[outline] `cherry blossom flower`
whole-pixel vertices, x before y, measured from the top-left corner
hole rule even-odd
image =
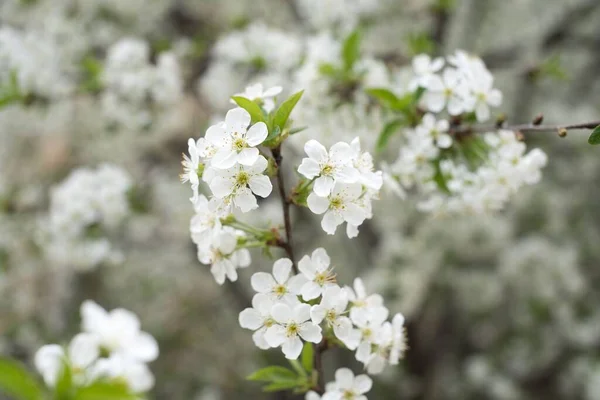
[[[301,290],[302,298],[306,301],[314,299],[320,296],[326,288],[336,285],[335,275],[329,267],[331,260],[324,248],[316,248],[310,256],[306,255],[299,261],[298,266],[301,273],[309,280],[302,286]]]
[[[81,306],[82,326],[83,331],[96,335],[98,340],[98,344],[101,349],[110,353],[118,353],[142,362],[149,362],[155,360],[159,354],[158,346],[155,339],[149,334],[140,330],[140,322],[136,315],[130,311],[120,308],[108,312],[96,303],[90,300],[86,300]]]
[[[415,128],[416,133],[423,136],[431,138],[439,148],[446,149],[452,146],[453,141],[450,135],[447,133],[449,129],[449,123],[445,120],[439,120],[438,122],[433,114],[428,113],[424,115],[420,125]]]
[[[297,171],[308,179],[315,179],[313,190],[318,196],[324,197],[329,195],[336,182],[351,183],[355,182],[359,178],[358,173],[351,163],[352,155],[352,149],[349,144],[342,142],[338,142],[331,147],[328,153],[325,147],[315,140],[310,140],[305,144],[304,149],[308,157],[303,159]]]
[[[310,210],[316,214],[325,214],[322,220],[321,225],[324,231],[330,235],[334,234],[338,226],[344,222],[357,226],[361,225],[367,216],[364,209],[357,203],[362,194],[362,185],[357,183],[349,184],[336,183],[332,190],[331,194],[326,197],[319,196],[315,193],[311,193],[307,199],[307,203]]]
[[[271,314],[271,310],[275,303],[271,296],[263,293],[257,293],[252,300],[252,308],[247,308],[240,313],[239,318],[240,327],[254,331],[252,338],[256,346],[261,349],[265,350],[270,348],[264,337],[267,330],[276,323]],[[295,299],[297,304],[299,302]]]
[[[226,204],[232,204],[236,206],[243,212],[248,212],[258,207],[257,201],[253,193],[262,197],[268,197],[272,190],[272,185],[269,177],[263,174],[268,165],[267,159],[262,156],[258,156],[253,164],[249,166],[238,164],[228,169],[216,171],[217,175],[212,179],[209,185],[211,190],[216,197],[220,199],[225,199]]]
[[[351,370],[347,368],[339,368],[335,374],[335,381],[327,384],[325,393],[322,397],[322,400],[367,400],[367,398],[364,394],[370,391],[372,387],[372,380],[366,375],[355,376]]]
[[[300,290],[306,282],[306,278],[302,275],[292,275],[292,261],[286,257],[278,260],[274,263],[272,275],[264,272],[258,272],[253,275],[251,279],[252,288],[257,292],[267,294],[277,300],[289,302],[293,302],[300,294]]]
[[[229,227],[224,227],[218,234],[211,236],[210,245],[206,247],[198,246],[198,259],[204,264],[211,264],[211,271],[217,283],[221,285],[225,282],[226,278],[233,282],[238,279],[237,268],[244,268],[249,266],[251,262],[251,257],[249,252],[246,248],[237,249],[238,237],[243,237],[243,233]]]
[[[348,304],[348,298],[345,292],[338,285],[327,287],[324,291],[321,300],[319,304],[313,306],[310,313],[312,321],[317,325],[324,321],[332,328],[336,337],[346,344],[345,340],[349,335],[352,328],[352,323],[348,317],[344,315]],[[352,349],[353,345],[352,343],[348,348]]]
[[[232,167],[238,163],[247,166],[252,166],[256,161],[259,156],[259,150],[255,147],[262,143],[266,138],[268,134],[268,130],[266,124],[261,121],[249,127],[251,120],[250,114],[245,110],[241,108],[235,108],[227,112],[224,123],[220,123],[212,126],[207,130],[205,137],[208,143],[218,149],[211,160],[211,165],[216,168],[221,169],[227,169]]]
[[[274,319],[277,323],[267,329],[264,337],[267,343],[272,347],[277,347],[281,346],[285,357],[289,359],[297,359],[302,351],[303,346],[301,338],[308,342],[319,343],[322,339],[321,328],[310,320],[310,305],[302,303],[292,307],[284,303],[278,303],[273,306],[271,313]]]

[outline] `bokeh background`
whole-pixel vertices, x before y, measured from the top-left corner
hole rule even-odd
[[[38,101],[12,103],[0,108],[0,353],[29,363],[36,348],[46,343],[64,342],[79,330],[79,303],[92,298],[107,308],[124,307],[139,314],[143,328],[158,339],[162,355],[151,366],[157,378],[153,399],[229,400],[254,398],[292,399],[280,394],[262,394],[259,387],[243,378],[269,362],[285,362],[278,351],[261,352],[253,345],[250,333],[240,328],[236,318],[252,297],[248,282],[253,270],[270,270],[272,261],[254,253],[252,267],[241,271],[239,283],[217,286],[207,267],[200,264],[189,236],[189,187],[179,182],[181,153],[187,150],[187,138],[201,136],[211,120],[228,109],[227,96],[240,91],[258,75],[251,69],[229,68],[215,49],[227,34],[260,23],[297,41],[333,26],[339,39],[361,20],[365,24],[363,52],[392,66],[408,65],[415,53],[447,54],[461,48],[481,56],[496,77],[496,86],[504,92],[503,111],[512,122],[528,122],[541,111],[549,123],[587,122],[600,116],[600,2],[587,0],[369,0],[0,0],[0,30],[9,27],[28,34],[59,66],[38,62],[40,75],[49,67],[64,68],[66,77],[91,73],[68,70],[90,56],[101,64],[111,46],[122,38],[135,37],[150,43],[152,57],[167,49],[178,57],[183,78],[183,96],[144,129],[108,124],[98,93],[81,93]],[[374,218],[363,225],[360,236],[350,241],[343,235],[327,238],[314,215],[304,212],[294,213],[295,241],[301,255],[323,245],[332,256],[340,282],[350,283],[356,275],[364,278],[370,291],[382,293],[390,310],[407,316],[409,350],[400,365],[377,377],[369,398],[423,400],[446,399],[524,400],[529,399],[600,399],[600,153],[586,143],[586,132],[571,132],[565,140],[552,133],[529,133],[527,144],[542,148],[550,157],[541,183],[521,190],[503,211],[494,215],[436,218],[416,211],[414,201],[385,195],[374,205]],[[47,258],[37,239],[49,209],[51,190],[78,167],[94,167],[106,162],[122,167],[132,178],[131,211],[122,225],[110,232],[110,242],[121,251],[122,259],[84,269]],[[280,206],[275,198],[261,203],[261,212],[251,215],[255,223],[281,223]],[[350,353],[333,351],[324,357],[328,380],[338,365],[361,369]],[[376,139],[380,126],[356,125],[368,147]],[[286,160],[299,162],[302,142],[288,146]],[[296,179],[288,163],[288,182]]]

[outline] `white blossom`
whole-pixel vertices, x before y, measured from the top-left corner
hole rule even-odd
[[[239,323],[242,328],[248,329],[254,331],[252,337],[255,344],[258,348],[265,350],[270,348],[264,337],[267,330],[276,323],[271,314],[271,310],[276,303],[271,296],[263,293],[257,293],[252,300],[252,308],[247,308],[239,314]],[[298,303],[297,298],[295,303]]]
[[[262,107],[267,113],[271,112],[275,106],[274,98],[282,92],[282,86],[275,86],[265,90],[262,83],[257,83],[253,85],[247,86],[244,92],[236,94],[233,96],[243,97],[255,102],[259,103]],[[237,104],[232,100],[230,101],[234,104]]]
[[[320,197],[314,192],[309,195],[307,199],[308,206],[311,211],[316,214],[325,214],[322,220],[321,225],[324,231],[331,235],[334,234],[338,226],[344,222],[356,226],[360,226],[368,215],[358,202],[363,193],[362,186],[358,183],[348,184],[336,183],[331,192],[327,197]]]
[[[259,293],[267,294],[274,299],[290,303],[297,299],[300,294],[300,290],[306,282],[306,278],[302,274],[296,275],[292,275],[292,261],[287,258],[283,258],[276,261],[273,266],[273,275],[263,272],[254,273],[251,279],[252,288]]]
[[[372,386],[372,380],[366,375],[361,375],[355,376],[351,370],[347,368],[339,368],[335,374],[335,381],[333,382],[327,383],[324,395],[322,396],[322,400],[367,400],[365,394],[371,390]]]
[[[304,300],[307,301],[317,298],[323,293],[326,288],[336,285],[335,275],[330,267],[331,260],[324,248],[317,248],[312,252],[311,256],[305,255],[298,263],[298,268],[308,281],[302,287],[300,292]]]
[[[303,346],[301,338],[308,342],[319,343],[322,339],[321,328],[310,320],[310,305],[302,303],[298,304],[292,308],[288,304],[282,303],[278,303],[273,306],[271,313],[277,324],[273,325],[267,329],[264,337],[267,343],[272,347],[277,347],[281,346],[285,357],[289,359],[297,359],[302,351]]]
[[[332,327],[336,337],[346,344],[348,348],[355,349],[358,344],[346,340],[350,334],[352,327],[352,323],[349,318],[345,315],[348,302],[348,298],[345,292],[337,285],[326,287],[322,295],[320,303],[312,307],[310,313],[313,323],[318,324],[325,321],[328,326]]]

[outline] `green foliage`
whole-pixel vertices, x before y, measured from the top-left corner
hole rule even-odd
[[[87,92],[96,93],[102,90],[101,73],[102,75],[102,65],[99,60],[92,56],[87,56],[82,60],[81,65],[84,74],[83,81],[81,86],[82,90]]]
[[[97,382],[89,386],[81,389],[80,389],[74,397],[74,400],[134,400],[140,397],[132,394],[131,394],[125,385],[105,382]]]
[[[560,55],[556,54],[551,56],[547,59],[539,66],[538,70],[533,72],[533,78],[548,78],[560,81],[564,81],[568,79],[568,75],[564,67],[563,67]]]
[[[592,145],[596,145],[600,144],[600,125],[593,130],[593,131],[588,139],[588,143]]]
[[[356,29],[347,37],[343,44],[342,53],[342,57],[345,71],[351,71],[356,63],[360,56],[360,50],[362,38],[362,34],[360,30]]]
[[[408,35],[406,39],[406,43],[408,48],[409,54],[412,56],[423,53],[429,54],[433,54],[435,52],[436,48],[435,44],[428,33],[423,32],[421,33],[413,33]]]
[[[233,96],[232,99],[237,105],[245,110],[250,114],[252,123],[262,122],[266,122],[265,116],[260,106],[255,102],[244,97],[238,96]]]
[[[272,127],[278,127],[282,130],[285,129],[290,116],[293,110],[303,95],[304,91],[302,90],[292,95],[280,105],[278,109],[273,113],[272,122]]]
[[[291,390],[297,393],[305,392],[310,389],[312,383],[309,375],[296,360],[292,360],[291,363],[295,370],[296,371],[280,366],[270,366],[259,370],[247,377],[248,380],[266,383],[262,391],[269,392],[287,390]]]
[[[68,364],[65,362],[56,383],[54,390],[54,400],[69,400],[73,397],[75,390],[73,382],[73,378],[72,371]]]
[[[301,360],[302,366],[306,371],[308,374],[312,373],[313,369],[313,345],[310,343],[306,342],[304,345],[303,350],[301,356]]]
[[[434,0],[433,9],[437,11],[447,12],[450,11],[454,10],[456,6],[456,0]]]
[[[10,74],[10,78],[7,84],[3,86],[0,86],[0,108],[9,104],[18,102],[23,101],[24,97],[20,90],[18,83],[18,77],[16,71],[14,71]]]
[[[0,391],[10,396],[16,400],[37,400],[42,399],[43,393],[42,387],[39,383],[27,370],[24,366],[17,362],[6,358],[0,358]]]
[[[387,123],[382,130],[377,140],[376,147],[376,151],[380,151],[384,150],[391,137],[402,127],[407,125],[404,119],[396,119]]]

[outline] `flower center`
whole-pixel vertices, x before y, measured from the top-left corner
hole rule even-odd
[[[362,335],[364,339],[367,339],[371,337],[373,333],[371,329],[369,328],[365,328],[363,329],[362,330]]]
[[[287,293],[287,289],[285,285],[281,284],[277,285],[273,288],[273,293],[275,293],[279,298],[286,294]]]
[[[337,210],[342,209],[344,208],[344,204],[343,200],[339,197],[334,197],[330,199],[330,207]]]
[[[328,176],[331,175],[334,169],[334,167],[330,164],[326,164],[326,165],[322,167],[321,171],[322,175]]]
[[[249,174],[246,172],[242,171],[238,173],[236,181],[237,185],[241,186],[245,186],[248,184],[249,180]]]
[[[451,97],[453,94],[453,90],[450,88],[446,88],[445,87],[444,92],[445,97]]]
[[[337,319],[337,314],[334,309],[329,309],[331,310],[328,310],[326,315],[326,319],[331,322],[335,321],[336,317]]]
[[[327,283],[335,283],[336,281],[336,275],[331,272],[333,271],[327,270],[326,271],[320,272],[316,274],[314,281],[316,283],[320,286],[324,286]]]
[[[344,390],[342,398],[345,400],[350,400],[354,399],[356,395],[354,392],[354,391],[347,389],[348,390]]]
[[[287,336],[290,337],[295,336],[297,335],[299,331],[299,327],[297,323],[293,322],[288,324],[286,329],[287,331]]]
[[[233,142],[233,146],[237,151],[241,151],[243,149],[247,147],[247,143],[245,139],[243,138],[236,138]]]
[[[266,328],[268,328],[274,325],[275,323],[274,319],[270,317],[266,319],[263,324]]]

